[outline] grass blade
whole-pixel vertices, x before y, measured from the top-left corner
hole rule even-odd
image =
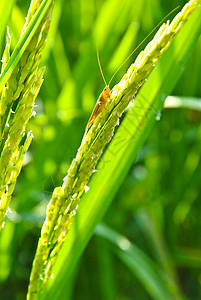
[[[96,233],[110,242],[115,245],[114,251],[119,258],[135,276],[139,279],[153,299],[159,300],[157,299],[166,300],[171,299],[172,296],[175,299],[184,299],[179,294],[176,286],[173,287],[171,296],[171,290],[167,290],[167,282],[161,275],[161,270],[159,270],[158,266],[152,262],[150,258],[137,247],[131,243],[128,239],[110,228],[102,224],[99,224],[96,229]]]

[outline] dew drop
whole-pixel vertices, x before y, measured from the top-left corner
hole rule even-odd
[[[161,101],[164,102],[167,96],[164,92],[162,95],[161,93]]]
[[[159,121],[161,119],[161,115],[162,115],[160,110],[157,110],[156,113],[156,121]]]

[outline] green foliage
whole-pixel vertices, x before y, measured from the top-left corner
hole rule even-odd
[[[68,296],[74,299],[145,299],[157,291],[170,295],[175,290],[175,299],[200,298],[199,270],[194,267],[200,266],[200,255],[193,255],[199,251],[200,239],[199,205],[200,177],[199,165],[200,157],[200,113],[192,109],[189,103],[187,109],[166,109],[141,149],[135,164],[122,159],[118,162],[122,165],[121,177],[107,194],[107,188],[112,182],[108,181],[96,183],[97,178],[102,175],[100,170],[89,185],[91,190],[82,201],[92,201],[91,216],[97,200],[96,194],[89,195],[100,185],[100,193],[108,197],[108,201],[104,203],[104,209],[96,219],[100,219],[113,197],[115,198],[104,219],[105,223],[128,238],[137,250],[127,253],[117,238],[122,239],[119,233],[104,234],[103,226],[99,228],[99,235],[93,238],[84,254],[76,273],[73,252],[80,254],[93,230],[93,226],[88,229],[90,220],[84,224],[81,233],[75,237],[82,245],[82,250],[79,245],[71,253],[72,276],[68,280],[68,287],[64,281],[62,293],[65,300]],[[101,60],[107,81],[124,59],[132,50],[157,23],[167,13],[178,4],[166,1],[159,6],[157,1],[141,2],[111,0],[105,2],[89,1],[56,1],[48,44],[43,63],[48,64],[44,84],[37,102],[37,114],[28,125],[35,137],[30,150],[25,158],[25,165],[14,194],[14,201],[11,206],[12,213],[8,214],[6,224],[1,237],[0,245],[1,259],[4,263],[0,265],[2,298],[16,297],[24,299],[32,262],[47,204],[54,187],[59,186],[80,144],[82,134],[95,101],[103,87],[96,60],[96,44],[98,43]],[[180,96],[200,97],[201,92],[199,82],[201,70],[200,47],[200,40],[183,76],[172,94]],[[9,25],[13,29],[15,17],[20,15],[18,10],[14,9]],[[159,119],[155,104],[147,111]],[[159,69],[154,81],[160,85],[160,79],[163,69]],[[143,259],[146,276],[141,276],[140,258]],[[167,86],[175,84],[174,74],[168,78]],[[80,227],[79,215],[74,224],[73,231]],[[123,68],[113,81],[117,82],[127,67]],[[107,159],[102,159],[102,167],[108,163]],[[165,66],[170,62],[166,59],[162,59]],[[58,290],[63,286],[59,285],[53,287]],[[155,85],[151,85],[151,90],[155,91]],[[21,4],[22,12],[27,11]],[[173,56],[175,48],[169,55]],[[164,290],[163,281],[167,284]]]

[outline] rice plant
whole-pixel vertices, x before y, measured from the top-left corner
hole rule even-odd
[[[78,151],[69,167],[64,163],[58,170],[57,162],[66,138],[66,132],[55,131],[59,123],[66,127],[76,126],[76,120],[83,117],[76,110],[76,93],[80,90],[81,80],[87,63],[90,72],[89,62],[90,54],[87,49],[87,58],[74,67],[74,75],[69,70],[70,61],[65,61],[64,74],[69,76],[66,84],[62,74],[55,80],[52,73],[49,80],[47,75],[46,98],[57,93],[55,89],[58,85],[63,85],[63,91],[59,96],[55,110],[52,101],[43,104],[44,111],[49,111],[48,119],[39,110],[39,118],[29,123],[28,127],[32,128],[36,140],[39,144],[34,154],[39,168],[36,177],[32,172],[32,167],[28,166],[22,184],[25,188],[25,195],[30,195],[31,187],[25,185],[28,178],[37,179],[33,186],[43,183],[42,189],[51,191],[48,186],[44,184],[44,178],[56,171],[58,176],[52,196],[48,205],[44,200],[37,203],[36,193],[30,203],[36,211],[32,210],[34,224],[41,223],[47,206],[46,216],[42,228],[32,268],[27,299],[54,299],[61,298],[66,288],[75,273],[75,267],[78,259],[90,238],[97,224],[101,219],[114,196],[116,191],[132,164],[140,147],[150,131],[155,121],[161,118],[161,111],[165,98],[171,91],[182,73],[187,60],[200,33],[200,9],[197,1],[190,1],[173,20],[162,25],[152,40],[139,55],[117,85],[112,88],[108,103],[94,121],[82,140],[81,136],[87,123],[87,118],[85,125],[81,122],[82,133],[77,138]],[[129,240],[102,226],[96,232],[116,245],[118,257],[134,273],[149,295],[155,299],[183,299],[184,295],[177,283],[177,276],[174,268],[163,263],[158,267],[154,266],[148,257],[133,246]],[[15,215],[14,222],[26,221],[26,206],[22,196],[17,208],[14,207]],[[50,159],[42,169],[40,163],[49,154],[42,149],[40,143],[41,138],[49,144],[48,149],[56,154],[55,161]],[[40,84],[33,85],[35,93],[32,101],[28,106],[31,113],[27,114],[30,119],[35,98],[42,82],[43,68],[36,79]],[[27,150],[31,140],[30,134],[23,147],[17,139],[17,144],[21,146],[20,166],[16,175],[21,171],[22,158]],[[61,13],[62,1],[55,5],[55,21],[52,33],[58,24],[58,20]],[[9,51],[10,39],[8,34],[6,49],[3,56],[5,61],[2,71],[2,75],[8,60],[6,56]],[[85,78],[86,95],[90,100],[90,80]],[[61,68],[64,62],[59,60],[59,56],[54,56],[58,58],[52,70]],[[64,56],[61,37],[57,36],[56,46],[60,45],[59,49]],[[66,103],[63,98],[74,94],[74,103]],[[124,120],[120,119],[129,103],[133,106],[127,113]],[[47,9],[48,13],[43,15],[43,21],[50,18],[51,3]],[[17,115],[20,100],[13,116],[22,116],[22,107]],[[98,162],[108,141],[110,143],[97,167]],[[67,151],[70,151],[70,145],[73,141],[73,135],[68,141]],[[139,223],[144,216],[149,220],[146,214],[139,214]],[[143,293],[139,288],[139,299],[144,299]],[[55,122],[56,118],[60,121],[56,127],[50,124]],[[76,89],[73,82],[73,76],[77,76]],[[146,83],[136,97],[137,92],[144,82]],[[114,136],[115,127],[122,123]],[[97,25],[94,30],[97,34],[100,29]],[[13,141],[18,136],[15,131],[13,135]],[[13,213],[9,213],[7,218],[11,220]],[[17,175],[13,181],[12,192],[16,181]],[[42,34],[36,31],[34,32],[41,38]],[[58,187],[63,176],[63,185]],[[39,129],[40,125],[44,128],[44,133]],[[6,202],[5,213],[10,202]],[[42,25],[42,28],[49,28],[49,22],[47,26]],[[52,79],[55,85],[49,85]],[[89,184],[90,177],[94,173],[92,179]],[[37,220],[42,211],[41,219]],[[122,241],[122,247],[117,241]],[[50,53],[46,52],[46,59]],[[64,115],[67,111],[71,115]],[[22,137],[25,127],[20,124],[23,128]],[[177,34],[175,41],[170,45]],[[103,45],[99,43],[100,50]],[[57,141],[52,141],[55,136]],[[100,20],[104,17],[100,14]],[[160,57],[168,49],[167,53]],[[20,97],[22,92],[18,90]],[[69,284],[68,293],[71,290]],[[28,217],[30,224],[30,213]],[[6,162],[1,166],[6,166]]]

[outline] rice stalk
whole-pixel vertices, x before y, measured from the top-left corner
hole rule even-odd
[[[28,149],[32,139],[31,131],[25,136],[27,121],[35,114],[34,109],[35,101],[43,81],[44,68],[39,68],[40,63],[43,50],[45,45],[51,18],[51,8],[46,14],[43,20],[38,27],[7,82],[4,87],[0,95],[0,172],[0,231],[4,224],[4,219],[9,207],[16,181],[22,167],[23,159],[24,155]],[[9,61],[10,55],[10,46],[11,38],[8,30],[7,37],[7,42],[3,56],[1,74],[2,75]],[[21,38],[30,20],[42,1],[36,1],[32,0],[30,7],[24,28],[23,27]]]
[[[96,119],[94,123],[82,141],[76,156],[73,160],[61,187],[55,188],[47,208],[46,218],[43,224],[31,273],[27,299],[36,299],[44,288],[48,279],[51,275],[51,270],[56,260],[70,227],[83,192],[88,190],[87,184],[93,172],[106,144],[110,141],[113,135],[115,126],[119,123],[118,121],[124,111],[139,89],[146,80],[164,51],[166,51],[175,36],[183,26],[192,12],[196,8],[199,1],[191,0],[184,7],[180,13],[178,13],[171,23],[168,21],[162,25],[152,40],[138,56],[136,60],[130,67],[119,83],[112,89],[110,100],[101,114]]]

